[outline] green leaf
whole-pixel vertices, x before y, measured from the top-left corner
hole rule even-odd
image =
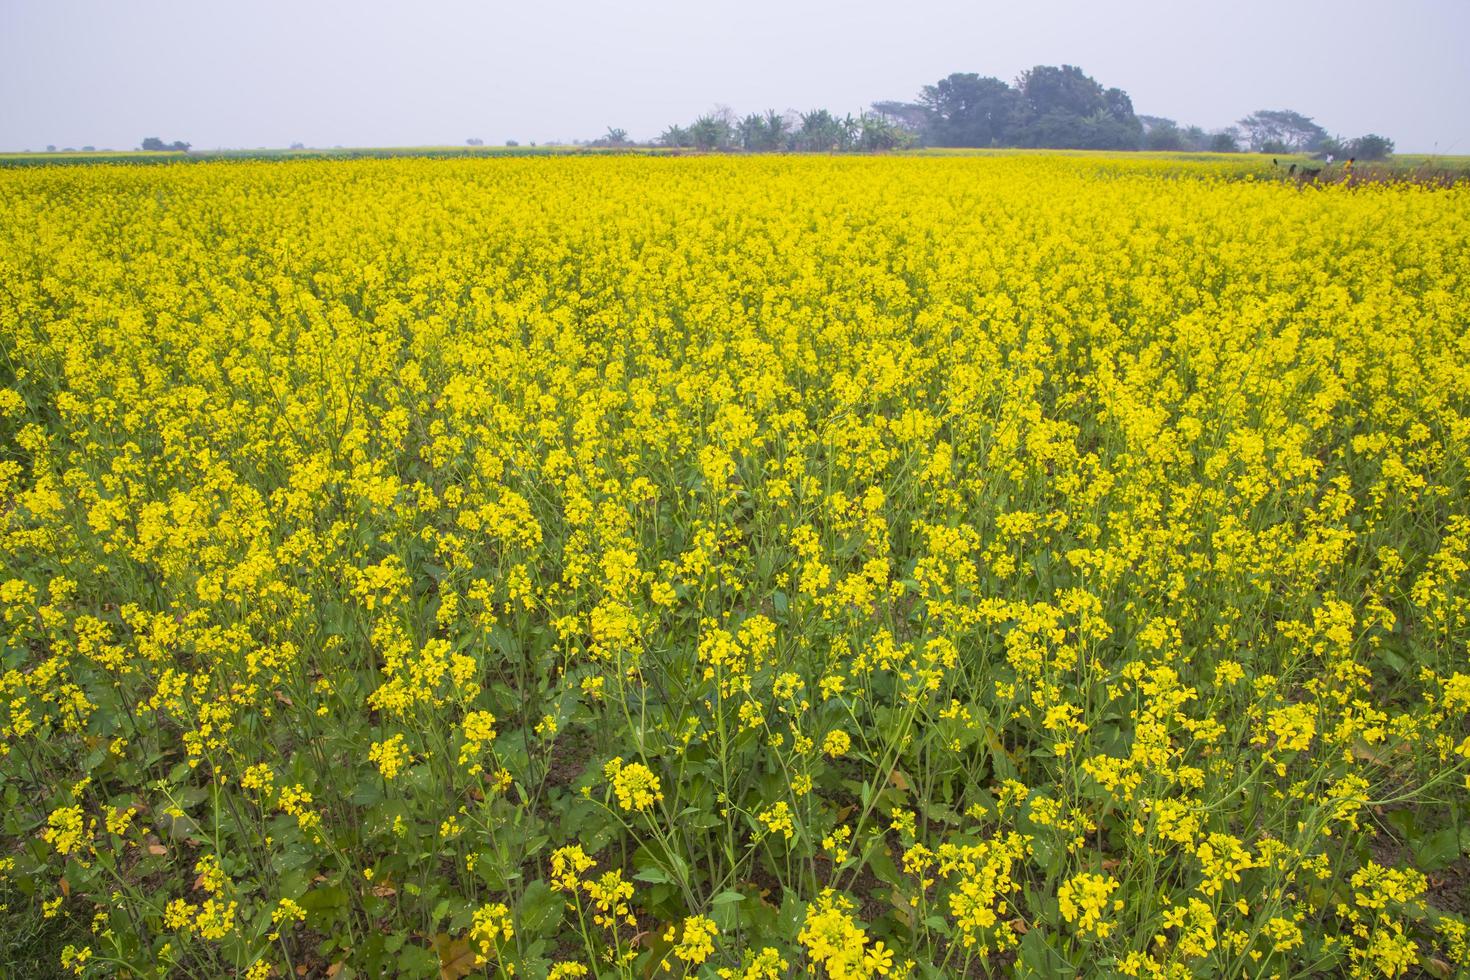
[[[1060,870],[1062,861],[1062,853],[1048,834],[1044,833],[1037,833],[1032,842],[1033,856],[1036,866],[1049,876],[1057,874]]]
[[[878,879],[897,888],[903,886],[903,879],[886,847],[880,843],[869,856],[868,865]]]
[[[1412,842],[1412,848],[1417,864],[1422,871],[1433,871],[1442,869],[1455,861],[1460,855],[1461,850],[1459,836],[1455,828],[1449,827]]]
[[[633,875],[634,879],[651,884],[661,884],[668,883],[670,880],[662,868],[655,865],[651,865],[640,870]]]
[[[440,958],[434,950],[416,945],[407,945],[401,951],[398,958],[397,971],[399,975],[408,976],[429,977],[438,974]]]
[[[1077,971],[1048,940],[1048,933],[1037,928],[1027,933],[1020,944],[1015,976],[1051,980],[1060,980],[1077,976]]]
[[[332,910],[346,907],[348,903],[346,892],[340,885],[328,885],[307,891],[299,901],[300,906],[309,913],[326,913]]]
[[[530,884],[523,895],[519,905],[519,925],[524,932],[533,936],[550,936],[560,922],[564,911],[564,899],[552,890],[546,882],[538,880]]]
[[[796,935],[803,917],[805,907],[803,902],[798,898],[794,889],[788,889],[784,893],[781,905],[778,914],[778,921],[781,931],[790,935]]]
[[[714,896],[710,901],[712,906],[720,906],[743,901],[746,897],[738,891],[726,890]]]

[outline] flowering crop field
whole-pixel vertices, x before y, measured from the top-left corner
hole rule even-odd
[[[42,971],[125,977],[1065,977],[1451,976],[1470,968],[1470,187],[1305,188],[1265,178],[1258,161],[996,155],[987,157],[565,158],[257,162],[0,170],[0,736],[0,959],[49,942]]]

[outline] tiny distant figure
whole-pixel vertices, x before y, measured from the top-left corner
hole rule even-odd
[[[1279,166],[1279,161],[1275,158],[1273,157],[1272,163],[1273,167],[1278,166]]]
[[[1297,163],[1292,163],[1288,169],[1288,175],[1294,175],[1296,171],[1297,167]]]

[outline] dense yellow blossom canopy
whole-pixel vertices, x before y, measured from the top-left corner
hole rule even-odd
[[[49,969],[124,976],[510,976],[933,977],[1008,971],[1161,977],[1451,974],[1467,968],[1470,730],[1470,187],[1303,187],[1274,180],[1259,162],[1031,155],[955,157],[646,157],[319,161],[0,170],[0,916],[58,937]]]

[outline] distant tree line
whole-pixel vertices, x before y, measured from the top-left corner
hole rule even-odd
[[[145,151],[160,152],[170,151],[187,152],[192,144],[182,141],[176,141],[168,143],[157,137],[148,137],[141,142],[141,149]]]
[[[829,152],[886,150],[914,144],[915,134],[876,111],[838,116],[826,109],[781,113],[771,110],[738,117],[730,110],[721,108],[701,116],[688,125],[671,125],[659,137],[656,143],[668,147],[685,147],[708,151],[739,150],[754,152]],[[628,145],[624,134],[622,143],[609,142],[605,145]],[[623,132],[611,129],[609,137]]]
[[[1292,110],[1259,110],[1241,120],[1237,125],[1242,138],[1252,151],[1266,153],[1311,153],[1321,156],[1375,160],[1387,157],[1394,151],[1394,141],[1381,135],[1370,134],[1350,139],[1330,135],[1310,118]]]
[[[827,109],[781,113],[772,110],[740,116],[726,108],[716,109],[687,124],[669,126],[654,143],[710,151],[875,151],[915,145],[941,147],[1023,147],[1069,149],[1126,150],[1299,153],[1378,159],[1393,153],[1393,141],[1375,134],[1349,139],[1331,136],[1308,117],[1291,110],[1259,110],[1233,126],[1211,131],[1160,117],[1136,114],[1130,95],[1118,88],[1106,88],[1078,67],[1039,65],[1021,74],[1014,84],[972,73],[954,73],[922,89],[914,101],[880,101],[856,116],[836,116]],[[611,129],[591,146],[635,146],[622,129]]]
[[[769,110],[742,116],[721,106],[685,125],[669,125],[653,143],[657,145],[706,151],[807,152],[880,151],[912,146],[971,148],[1009,147],[1065,149],[1239,152],[1243,150],[1274,154],[1312,154],[1323,158],[1380,160],[1394,153],[1394,141],[1375,133],[1352,138],[1333,136],[1311,118],[1291,109],[1257,110],[1229,127],[1211,131],[1158,116],[1136,114],[1129,94],[1118,88],[1105,88],[1077,66],[1036,66],[1022,73],[1014,84],[972,73],[955,73],[922,88],[915,101],[878,101],[868,111],[838,116],[823,107],[805,112]],[[604,135],[583,145],[611,148],[638,147],[623,128],[610,127]],[[142,141],[142,150],[187,152],[192,144],[149,137]],[[469,138],[466,145],[483,146],[483,139]]]

